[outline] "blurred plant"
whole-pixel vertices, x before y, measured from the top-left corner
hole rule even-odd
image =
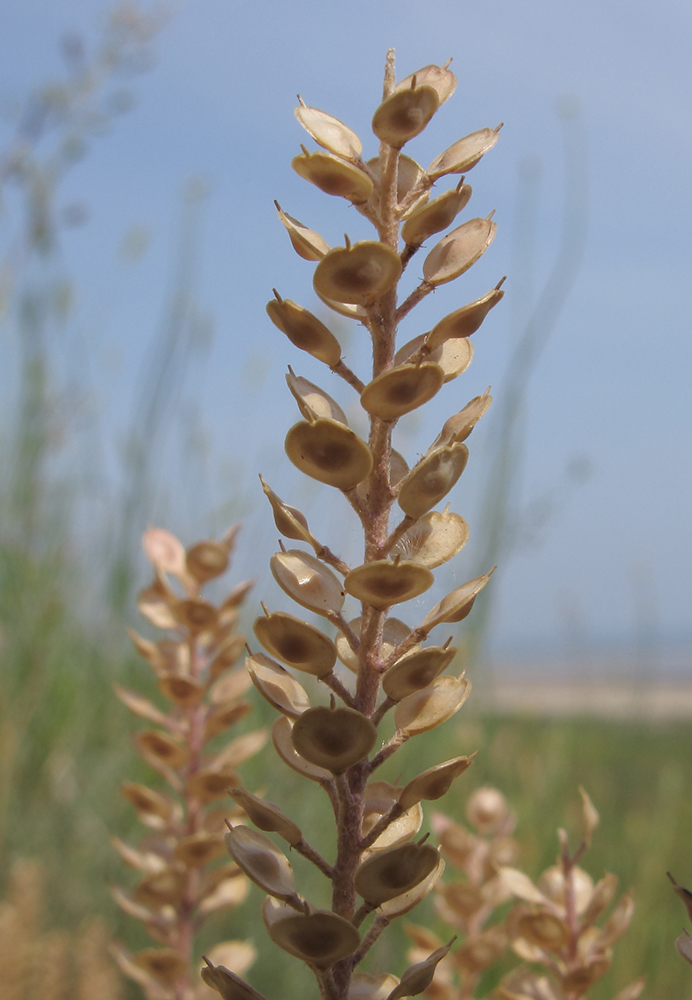
[[[237,632],[239,608],[251,584],[241,582],[216,606],[201,596],[205,585],[225,573],[237,531],[235,527],[218,542],[203,540],[185,550],[176,537],[161,529],[150,529],[144,536],[144,549],[155,570],[154,582],[139,594],[138,609],[152,625],[170,634],[156,643],[130,633],[137,650],[146,659],[169,706],[165,712],[139,694],[116,685],[118,696],[133,713],[158,727],[138,732],[133,740],[138,753],[170,786],[169,792],[126,781],[121,790],[149,831],[137,849],[114,837],[113,842],[125,862],[142,875],[132,893],[116,887],[112,895],[125,912],[142,921],[152,936],[164,947],[147,948],[133,955],[120,945],[113,950],[122,971],[140,984],[149,1000],[199,1000],[211,992],[200,982],[195,953],[196,937],[208,915],[237,906],[247,895],[248,882],[234,862],[213,866],[225,852],[223,837],[228,810],[217,806],[229,786],[240,785],[236,767],[257,752],[267,739],[265,730],[250,731],[219,747],[214,741],[248,715],[252,705],[242,697],[252,682],[244,668],[231,669],[243,653],[245,638]],[[256,957],[250,941],[228,941],[211,950],[212,959],[244,971]],[[231,818],[243,818],[241,808]]]
[[[682,934],[675,941],[676,948],[681,956],[690,964],[692,964],[692,936],[685,927]],[[666,873],[676,893],[683,902],[688,918],[692,921],[692,893],[688,890],[678,884],[670,872]]]

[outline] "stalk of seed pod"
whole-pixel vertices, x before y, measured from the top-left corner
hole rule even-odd
[[[175,536],[161,529],[151,529],[144,534],[144,549],[155,571],[155,582],[140,593],[139,609],[150,624],[169,633],[156,643],[132,633],[134,644],[150,665],[163,706],[134,691],[115,686],[117,695],[134,714],[154,727],[136,733],[133,740],[139,755],[165,780],[167,790],[126,782],[121,789],[149,832],[137,847],[113,837],[113,843],[125,862],[138,872],[138,883],[130,891],[113,886],[113,897],[123,910],[143,922],[157,944],[133,954],[118,943],[112,951],[122,971],[138,983],[149,1000],[196,1000],[200,989],[195,940],[207,916],[239,905],[248,893],[248,880],[239,865],[227,859],[224,846],[225,822],[232,813],[226,806],[228,785],[240,785],[236,767],[262,747],[267,735],[261,729],[220,743],[220,739],[249,713],[251,704],[244,696],[252,681],[243,666],[237,665],[244,651],[244,637],[237,633],[238,608],[248,590],[247,583],[235,588],[217,605],[202,596],[203,587],[226,571],[237,528],[218,541],[205,540],[185,549]],[[225,941],[209,952],[208,959],[241,975],[256,957],[253,945],[246,941]],[[241,807],[235,811],[236,820],[245,816]]]

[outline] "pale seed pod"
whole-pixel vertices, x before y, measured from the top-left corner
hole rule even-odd
[[[381,657],[385,661],[400,643],[407,639],[411,631],[410,627],[397,618],[389,617],[384,625],[381,649]],[[344,665],[354,673],[358,673],[360,665],[358,655],[351,648],[344,634],[338,634],[335,643],[338,657]],[[349,622],[351,628],[359,637],[361,626],[361,616]]]
[[[599,946],[605,949],[615,944],[628,928],[632,918],[634,909],[634,900],[628,892],[619,901],[606,922],[601,932]]]
[[[414,908],[432,891],[444,872],[446,862],[440,857],[436,866],[428,876],[411,889],[382,904],[378,909],[380,915],[390,921],[407,913]]]
[[[145,554],[156,570],[160,573],[169,573],[179,578],[185,578],[185,550],[181,542],[171,532],[158,528],[151,528],[144,532],[142,539],[142,543]]]
[[[168,698],[182,708],[189,708],[199,704],[204,696],[204,686],[194,678],[176,674],[166,673],[159,676],[157,683],[160,691]]]
[[[465,441],[469,436],[476,424],[490,407],[492,400],[488,388],[482,396],[474,397],[462,410],[455,414],[446,421],[440,433],[429,449],[429,453],[438,448]]]
[[[273,745],[278,755],[290,768],[303,776],[320,783],[330,780],[332,776],[328,770],[310,763],[295,750],[291,738],[292,723],[286,716],[282,715],[275,720],[271,732]]]
[[[343,606],[345,594],[337,577],[314,557],[299,550],[290,550],[277,553],[270,559],[270,568],[275,579],[281,588],[298,604],[323,616],[328,616],[333,612],[339,612]]]
[[[345,591],[363,602],[380,609],[415,598],[427,590],[434,581],[433,573],[418,563],[407,560],[390,561],[385,559],[366,563],[350,571],[345,577],[344,584]]]
[[[319,706],[305,710],[296,720],[291,731],[291,740],[296,751],[309,762],[337,774],[341,773],[367,756],[377,741],[377,730],[372,721],[356,710],[347,707],[331,708]]]
[[[538,881],[539,888],[551,902],[565,908],[565,884],[564,873],[560,865],[554,865],[544,871]],[[572,870],[572,881],[575,900],[575,911],[580,915],[586,910],[593,896],[594,884],[590,875],[576,865]]]
[[[299,422],[290,429],[285,439],[285,450],[292,463],[303,473],[318,481],[345,491],[355,488],[371,471],[373,460],[369,447],[349,428],[334,420],[319,419],[312,422]]]
[[[221,965],[215,966],[209,959],[205,957],[206,966],[201,969],[200,975],[205,984],[219,993],[224,1000],[267,1000],[264,996],[233,972]]]
[[[489,218],[475,218],[463,224],[444,237],[428,254],[423,264],[423,274],[426,281],[435,287],[453,280],[470,268],[490,246],[496,233],[496,224]]]
[[[395,723],[398,731],[409,737],[425,732],[438,726],[455,714],[462,706],[470,694],[471,684],[462,674],[459,678],[445,675],[437,678],[426,688],[404,698],[397,704],[394,715]]]
[[[443,623],[455,623],[464,619],[470,612],[477,595],[485,587],[494,571],[494,567],[491,571],[464,584],[449,594],[437,605],[430,611],[421,624],[421,628],[428,632],[437,625]]]
[[[206,954],[205,961],[214,965],[218,965],[235,970],[237,975],[243,975],[257,959],[257,952],[252,942],[248,940],[227,940],[214,945]],[[245,878],[241,875],[237,880],[247,885]]]
[[[464,444],[457,443],[432,450],[416,465],[401,483],[397,499],[400,507],[408,515],[417,519],[421,517],[439,502],[452,489],[465,469],[468,458],[468,450]]]
[[[180,804],[164,792],[157,791],[140,784],[125,781],[121,786],[121,794],[134,806],[141,822],[153,829],[162,829],[170,823],[179,820],[181,813]]]
[[[466,816],[469,823],[479,834],[490,835],[498,833],[506,822],[509,816],[509,809],[504,795],[498,790],[492,787],[486,786],[475,790],[468,799],[466,805]]]
[[[302,377],[295,375],[290,367],[286,379],[287,384],[298,405],[302,417],[307,421],[313,421],[319,418],[331,420],[347,426],[348,422],[342,409],[336,401],[317,385]]]
[[[455,961],[467,974],[479,974],[492,965],[500,958],[506,947],[507,943],[506,934],[501,926],[495,925],[464,942],[457,950],[454,955]]]
[[[340,302],[320,293],[319,290],[315,289],[316,293],[323,303],[337,313],[358,322],[363,323],[367,320],[367,309],[362,306]]]
[[[158,769],[161,765],[175,769],[182,767],[188,760],[188,749],[168,734],[157,730],[145,730],[134,734],[133,741],[136,748],[145,761]]]
[[[276,298],[267,303],[266,312],[276,327],[281,330],[296,347],[315,357],[331,367],[337,365],[341,357],[341,346],[329,329],[313,314],[291,300]]]
[[[402,265],[398,254],[383,243],[368,240],[332,249],[318,264],[313,275],[313,283],[316,291],[329,299],[344,303],[362,306],[370,305],[395,285],[402,273]]]
[[[594,924],[608,907],[614,898],[618,887],[618,877],[611,873],[605,873],[604,877],[595,885],[593,893],[588,905],[582,916],[582,926],[588,926]]]
[[[208,803],[225,796],[229,786],[238,784],[239,780],[238,776],[231,766],[223,766],[213,763],[201,768],[188,779],[186,785],[188,794],[198,798],[204,803]]]
[[[126,632],[139,655],[143,657],[149,664],[154,672],[158,673],[163,665],[161,653],[158,644],[150,640],[146,640],[132,629],[127,627]]]
[[[597,954],[582,960],[580,966],[563,976],[561,982],[564,990],[568,993],[575,993],[582,996],[591,986],[602,978],[609,970],[612,963],[611,954]]]
[[[471,186],[465,184],[461,184],[455,189],[445,192],[426,204],[417,208],[408,217],[401,230],[401,235],[407,245],[417,247],[424,243],[426,239],[450,226],[458,214],[467,205],[472,192]]]
[[[240,698],[251,687],[251,680],[246,670],[242,667],[224,675],[214,682],[209,691],[209,700],[214,705],[224,705],[228,702]]]
[[[219,615],[217,609],[210,603],[200,598],[188,598],[177,602],[172,610],[177,622],[195,634],[211,629],[217,624]]]
[[[138,612],[157,628],[167,630],[175,629],[179,624],[173,612],[173,608],[176,602],[176,596],[161,576],[157,576],[153,584],[139,592],[137,600]]]
[[[463,928],[467,920],[482,907],[485,901],[482,890],[477,886],[467,882],[465,883],[456,883],[442,887],[443,906],[438,908],[438,914],[442,919],[446,919],[444,915],[448,908],[451,913],[449,914],[450,920],[454,926],[458,926],[456,917],[461,918]]]
[[[296,890],[293,870],[286,856],[270,839],[246,826],[238,825],[232,827],[225,836],[226,847],[237,864],[251,880],[271,896],[293,905],[301,905]]]
[[[399,204],[403,203],[416,188],[420,192],[414,197],[404,216],[408,216],[418,207],[428,201],[430,187],[424,168],[414,160],[404,154],[400,154],[398,162],[397,179],[397,200]],[[380,160],[378,156],[368,161],[367,165],[379,182],[381,180],[380,171]]]
[[[158,854],[153,851],[140,851],[116,837],[112,836],[110,841],[125,862],[127,864],[144,874],[152,874],[164,870],[167,866],[166,861]]]
[[[354,879],[354,886],[359,895],[373,906],[378,906],[412,889],[425,879],[436,867],[439,861],[439,853],[433,845],[422,843],[405,843],[374,853],[358,866]]]
[[[432,511],[422,517],[407,531],[393,548],[392,553],[400,553],[403,558],[415,561],[429,569],[435,569],[455,556],[467,542],[469,535],[468,523],[459,515],[446,509],[442,512]]]
[[[497,988],[497,996],[503,1000],[561,1000],[556,992],[557,988],[553,980],[541,973],[521,966],[503,978]]]
[[[186,570],[198,583],[204,583],[219,576],[227,570],[229,562],[229,548],[222,543],[206,540],[197,543],[186,550]]]
[[[409,652],[395,663],[385,672],[382,683],[385,694],[393,701],[398,702],[410,695],[429,686],[453,660],[457,652],[455,647],[428,647]]]
[[[255,826],[264,831],[277,833],[293,846],[299,843],[302,839],[302,833],[298,826],[289,819],[278,807],[252,794],[241,788],[230,788],[229,793],[236,803],[243,808]]]
[[[354,204],[361,204],[367,201],[374,189],[374,184],[370,177],[360,168],[329,153],[310,153],[303,146],[303,152],[292,160],[291,166],[302,178],[313,184],[325,193],[346,198]]]
[[[252,704],[246,700],[245,701],[231,702],[211,708],[206,717],[204,728],[204,734],[205,742],[236,724],[248,715],[252,710]],[[248,674],[248,683],[251,684],[251,680]]]
[[[273,900],[265,899],[262,908],[262,916],[270,936],[274,943],[289,953],[318,968],[327,968],[356,951],[360,943],[360,936],[352,922],[328,910],[314,910],[307,914],[290,913],[287,908],[277,906]]]
[[[315,549],[319,549],[319,544],[309,530],[307,519],[301,511],[283,502],[274,492],[260,475],[260,479],[264,493],[267,497],[272,508],[275,524],[280,533],[286,537],[296,540],[304,541],[312,545]]]
[[[246,666],[254,685],[262,695],[275,709],[291,718],[296,718],[311,707],[308,695],[299,683],[281,666],[263,654],[254,654],[246,658]]]
[[[392,992],[386,1000],[399,1000],[404,997],[420,995],[431,985],[438,964],[448,954],[455,937],[447,944],[437,949],[424,960],[408,968],[404,973],[398,986]]]
[[[414,81],[417,86],[430,86],[437,92],[440,106],[454,93],[457,83],[457,79],[454,73],[445,66],[428,65],[408,76],[395,86],[394,92],[410,89]]]
[[[223,855],[224,851],[223,837],[203,832],[199,832],[182,838],[176,844],[173,854],[174,858],[186,867],[201,867]]]
[[[337,156],[355,162],[359,161],[362,150],[362,144],[357,134],[336,118],[316,108],[306,106],[299,97],[301,103],[294,111],[296,117],[302,126],[320,146]]]
[[[446,342],[431,352],[424,355],[425,363],[433,363],[442,369],[444,383],[451,381],[468,368],[473,358],[474,348],[469,340],[454,340]],[[395,364],[402,364],[417,353],[421,349],[425,350],[426,335],[420,335],[403,346],[397,353],[395,357]]]
[[[415,75],[411,80],[411,86],[405,90],[394,91],[375,111],[372,121],[372,130],[380,140],[397,149],[401,149],[405,143],[422,132],[440,105],[440,99],[436,90],[431,86],[417,86]]]
[[[257,638],[270,653],[296,669],[321,677],[327,676],[332,670],[336,661],[336,647],[330,639],[313,626],[287,613],[276,612],[269,615],[261,616],[254,622],[253,629]]]
[[[484,128],[468,135],[455,143],[436,158],[427,170],[427,174],[433,182],[446,174],[455,173],[462,173],[469,170],[479,162],[483,155],[495,145],[499,138],[499,127],[496,129]]]
[[[145,876],[133,890],[132,897],[134,901],[154,909],[158,909],[165,905],[178,903],[184,894],[187,880],[185,870],[180,866],[169,866],[161,871]]]
[[[400,980],[392,974],[372,974],[357,972],[351,978],[347,1000],[386,1000]]]
[[[525,873],[513,867],[505,866],[498,869],[498,874],[506,890],[513,895],[527,902],[541,906],[549,905],[550,901],[547,895],[537,887]],[[560,870],[555,865],[555,871]]]
[[[564,920],[550,910],[539,908],[521,915],[516,923],[516,931],[520,937],[536,947],[552,952],[559,952],[569,941],[569,930]]]
[[[296,219],[284,212],[277,201],[275,201],[278,216],[287,231],[294,249],[301,258],[310,261],[316,261],[322,258],[330,249],[329,244],[316,232],[305,226]]]
[[[387,814],[397,803],[401,791],[399,787],[383,781],[370,781],[365,789],[362,834],[366,835],[383,815]],[[423,821],[423,811],[420,806],[414,804],[391,822],[369,848],[368,853],[380,850],[410,841],[419,831]]]
[[[422,800],[430,801],[435,800],[445,795],[454,779],[469,768],[476,754],[469,756],[462,756],[452,759],[428,769],[408,783],[402,791],[399,797],[399,803],[405,810]]]
[[[466,338],[475,333],[480,327],[489,312],[504,296],[500,282],[497,286],[483,296],[449,314],[439,321],[427,335],[425,339],[426,346],[432,351],[451,339]]]
[[[165,726],[170,725],[170,718],[147,699],[135,692],[114,684],[114,690],[117,696],[126,707],[135,715],[140,718],[143,718],[156,724]]]
[[[591,845],[592,836],[598,826],[600,821],[600,817],[591,800],[582,786],[579,789],[582,800],[583,838],[587,848]]]
[[[246,900],[249,890],[249,883],[242,872],[234,876],[222,880],[199,902],[199,913],[205,917],[213,913],[230,908],[235,908]]]
[[[146,948],[135,954],[132,959],[135,965],[153,977],[160,983],[168,987],[173,987],[188,973],[188,963],[178,952],[170,948]]]
[[[436,364],[427,361],[416,366],[402,365],[392,368],[378,376],[365,387],[361,394],[361,404],[368,413],[386,421],[394,421],[403,415],[419,407],[431,399],[440,389],[444,381],[444,371]]]

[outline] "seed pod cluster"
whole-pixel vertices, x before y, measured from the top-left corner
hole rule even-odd
[[[123,860],[139,874],[134,889],[112,888],[114,899],[125,912],[142,921],[158,945],[132,954],[120,944],[113,951],[122,972],[138,983],[149,1000],[174,1000],[208,995],[192,959],[195,937],[207,916],[239,905],[248,893],[248,882],[241,865],[227,859],[224,842],[228,786],[236,786],[239,820],[251,806],[260,814],[249,792],[243,799],[237,768],[267,741],[264,730],[251,731],[230,741],[223,736],[250,713],[251,705],[245,695],[252,682],[242,662],[245,638],[237,632],[239,608],[249,589],[249,582],[238,585],[217,605],[202,596],[203,587],[226,572],[237,528],[218,541],[204,540],[186,549],[174,535],[161,529],[151,529],[144,534],[144,549],[154,568],[154,581],[139,594],[138,609],[151,625],[169,634],[155,643],[131,632],[132,642],[151,668],[164,707],[134,691],[116,686],[116,694],[132,712],[150,726],[134,735],[136,752],[166,781],[167,789],[125,781],[121,790],[148,831],[142,842],[136,847],[113,837],[113,843]],[[209,960],[242,973],[251,965],[256,953],[249,941],[225,941],[210,951]]]

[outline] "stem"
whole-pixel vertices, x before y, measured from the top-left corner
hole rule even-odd
[[[338,375],[353,387],[360,394],[364,388],[364,384],[355,374],[351,369],[346,366],[342,359],[330,369],[334,374]]]
[[[303,837],[297,844],[291,845],[295,850],[315,865],[330,881],[333,877],[333,869],[324,858],[305,841]]]
[[[396,320],[398,324],[420,301],[433,291],[435,286],[424,280],[408,297],[398,309],[396,315]]]

